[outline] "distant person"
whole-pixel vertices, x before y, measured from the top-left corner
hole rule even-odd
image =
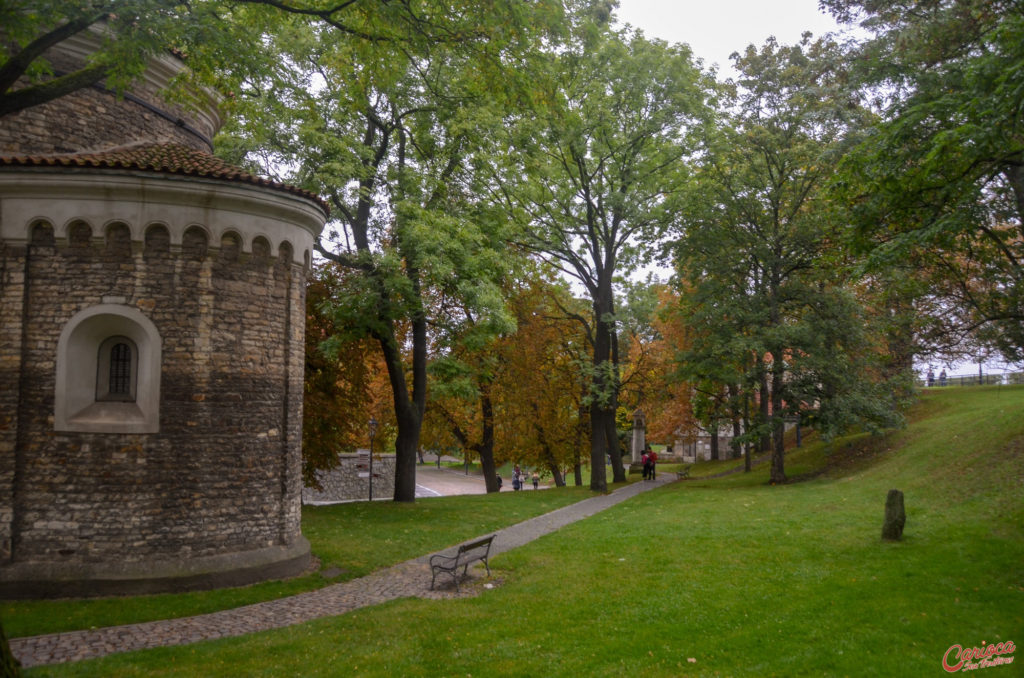
[[[500,474],[496,474],[496,479],[498,491],[500,492],[502,488],[503,482],[502,478]]]
[[[537,471],[534,471],[531,477],[533,486],[536,491],[538,489],[539,481],[539,475]]]
[[[935,376],[933,371],[930,367],[927,374],[927,387],[933,387],[935,382]]]
[[[940,386],[944,387],[946,386],[947,378],[947,374],[944,368],[940,373],[939,377],[940,385]]]
[[[649,479],[654,480],[656,477],[656,472],[657,454],[652,449],[649,453],[650,467],[649,475]]]
[[[650,459],[648,451],[645,449],[643,453],[641,458],[642,466],[642,476],[643,480],[647,480],[649,476],[650,472]]]

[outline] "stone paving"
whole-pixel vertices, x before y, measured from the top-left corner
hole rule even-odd
[[[24,667],[76,661],[117,653],[163,646],[179,645],[285,627],[324,617],[340,615],[355,609],[405,597],[442,599],[473,596],[477,587],[463,585],[463,593],[456,593],[452,584],[439,581],[436,590],[431,591],[428,561],[432,553],[357,579],[298,595],[204,615],[121,626],[10,639],[11,650]],[[520,546],[571,523],[593,515],[642,492],[676,480],[675,474],[664,474],[656,480],[635,482],[606,495],[599,495],[534,518],[496,532],[491,551],[492,556]],[[442,552],[454,556],[457,545]]]

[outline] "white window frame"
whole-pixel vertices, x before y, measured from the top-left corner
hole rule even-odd
[[[160,336],[154,324],[136,308],[119,304],[101,304],[80,311],[67,322],[58,340],[54,402],[54,427],[56,431],[118,433],[154,433],[159,431],[159,408],[162,346]],[[110,346],[118,340],[129,340],[132,347],[133,399],[105,399],[104,395],[108,390]],[[101,355],[105,349],[107,356],[106,370],[101,370]]]

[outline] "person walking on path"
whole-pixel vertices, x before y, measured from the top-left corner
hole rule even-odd
[[[539,479],[539,475],[537,471],[533,471],[531,478],[534,489],[536,490],[538,489]]]
[[[652,450],[648,446],[648,455],[650,468],[649,469],[649,480],[655,480],[656,476],[656,472],[657,454]]]
[[[120,626],[10,639],[9,644],[14,655],[25,667],[76,661],[117,653],[231,637],[303,623],[404,597],[443,599],[473,596],[472,592],[430,591],[429,560],[433,554],[427,554],[360,578],[289,597],[203,615]],[[608,494],[600,494],[495,532],[490,554],[492,557],[529,543],[564,526],[591,516],[641,493],[675,480],[656,483],[631,483]],[[441,555],[454,555],[458,546],[441,551]]]

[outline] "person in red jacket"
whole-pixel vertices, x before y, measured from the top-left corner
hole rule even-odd
[[[654,480],[656,476],[656,472],[657,454],[652,450],[648,447],[649,470],[648,476],[650,480]]]

